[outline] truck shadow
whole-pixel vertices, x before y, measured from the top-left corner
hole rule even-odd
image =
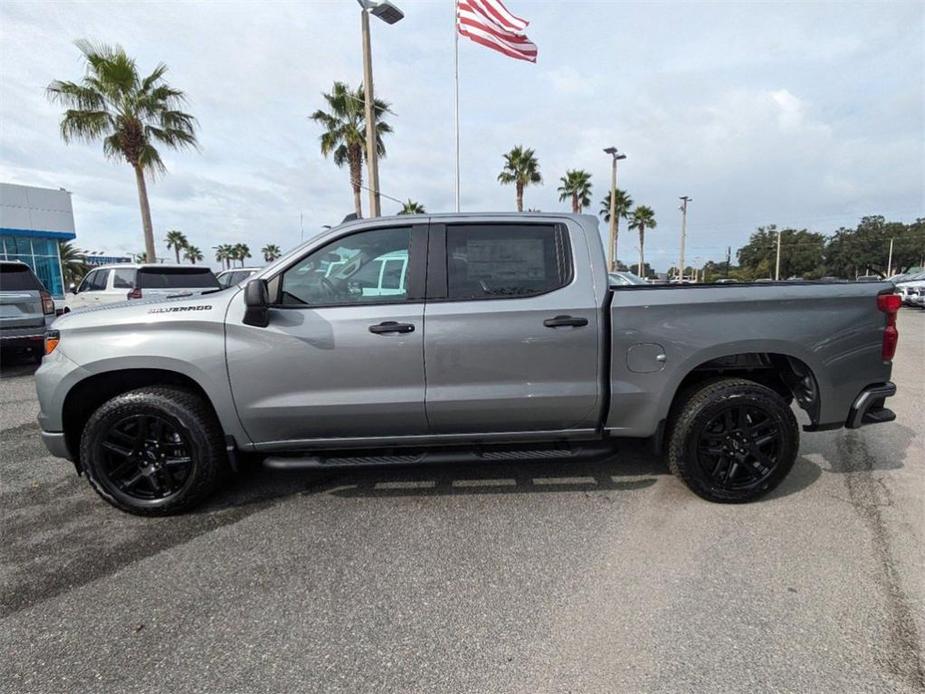
[[[10,378],[26,376],[31,376],[38,368],[40,364],[36,359],[34,354],[27,350],[5,347],[0,349],[0,378]]]
[[[643,442],[620,445],[616,454],[601,459],[588,461],[554,460],[456,464],[450,463],[293,471],[268,470],[256,466],[245,471],[230,491],[208,505],[212,508],[250,503],[254,497],[265,499],[276,492],[279,496],[327,494],[343,498],[380,498],[550,493],[586,493],[639,490],[654,485],[659,476],[669,474],[662,460],[652,455],[650,447]]]

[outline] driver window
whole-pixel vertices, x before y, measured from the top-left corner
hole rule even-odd
[[[281,287],[281,303],[285,305],[323,306],[378,302],[401,302],[407,300],[407,268],[411,235],[411,227],[375,229],[343,237],[317,250],[283,273]]]
[[[94,270],[87,274],[83,279],[77,288],[75,293],[81,293],[89,290],[94,282],[96,277],[100,274],[100,271]]]

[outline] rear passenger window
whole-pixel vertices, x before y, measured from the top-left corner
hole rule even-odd
[[[120,289],[132,289],[134,281],[135,269],[119,269],[114,271],[113,287]]]
[[[522,224],[447,226],[447,265],[448,299],[470,299],[531,296],[551,291],[567,284],[571,277],[571,267],[566,230],[558,225]]]

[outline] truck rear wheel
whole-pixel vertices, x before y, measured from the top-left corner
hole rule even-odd
[[[739,503],[754,500],[773,490],[787,475],[795,462],[799,444],[799,432],[795,416],[785,400],[770,388],[744,379],[725,378],[704,383],[688,393],[671,421],[668,442],[668,465],[673,474],[682,479],[693,492],[710,502]]]
[[[166,515],[187,510],[200,502],[214,490],[227,467],[221,429],[212,411],[195,392],[179,387],[146,387],[121,394],[106,402],[93,413],[85,426],[80,445],[80,463],[92,487],[108,502],[119,509],[138,515]]]

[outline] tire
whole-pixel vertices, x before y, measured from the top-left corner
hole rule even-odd
[[[683,395],[669,424],[667,456],[669,469],[697,495],[709,501],[723,503],[742,503],[758,499],[778,486],[791,470],[796,459],[799,445],[799,430],[795,416],[786,401],[770,388],[746,379],[724,378],[703,383]]]
[[[188,510],[201,502],[215,490],[228,468],[222,430],[213,412],[199,395],[180,386],[143,387],[119,395],[102,404],[90,417],[84,429],[80,444],[80,464],[94,490],[110,504],[129,513],[146,516],[170,515]]]

